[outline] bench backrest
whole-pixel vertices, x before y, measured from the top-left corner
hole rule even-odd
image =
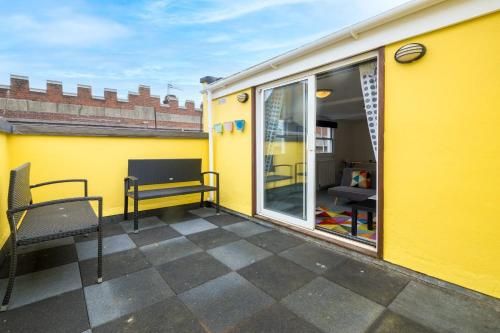
[[[8,196],[8,209],[14,209],[25,206],[29,205],[32,199],[32,195],[30,187],[30,163],[26,163],[15,169],[10,171],[10,178]],[[19,212],[21,213],[14,214],[14,219],[15,225],[22,218],[23,212]]]
[[[341,184],[343,186],[350,186],[352,178],[352,173],[353,171],[357,171],[364,170],[369,172],[371,181],[371,189],[376,189],[376,169],[372,168],[344,168],[343,170]]]
[[[182,182],[193,181],[199,181],[201,178],[201,159],[136,159],[128,161],[128,175],[133,176],[138,178],[138,185],[144,185]]]

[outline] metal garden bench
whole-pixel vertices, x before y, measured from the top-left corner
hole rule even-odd
[[[148,159],[134,160],[128,160],[128,176],[124,180],[124,219],[128,220],[128,199],[131,198],[134,202],[134,232],[138,233],[138,201],[143,200],[196,193],[201,193],[200,204],[202,208],[204,201],[204,192],[216,191],[216,209],[217,215],[220,211],[219,198],[219,173],[211,171],[201,172],[201,159]],[[192,182],[195,181],[201,183],[194,185],[171,186],[163,188],[147,189],[139,189],[139,186],[146,185],[153,185],[168,184],[186,182]],[[204,178],[205,174],[214,174],[216,177],[216,186],[205,185]]]
[[[30,185],[30,162],[10,171],[10,179],[8,195],[8,205],[7,216],[10,228],[10,242],[11,243],[9,277],[6,291],[0,311],[5,311],[8,306],[14,285],[17,266],[17,247],[38,243],[51,240],[96,232],[98,233],[98,245],[97,251],[98,257],[97,282],[102,283],[102,233],[101,229],[102,211],[102,197],[88,195],[87,179],[77,179],[59,180]],[[31,189],[54,184],[68,182],[82,182],[84,186],[84,196],[61,199],[37,203],[33,203]],[[94,211],[90,204],[91,201],[98,201],[98,216]]]
[[[269,165],[269,170],[267,170],[267,173],[265,177],[265,183],[275,182],[294,179],[293,178],[292,173],[292,165],[288,164],[274,164],[274,155],[266,155],[265,157],[266,163],[267,161],[266,165]],[[282,168],[284,167],[289,168],[289,173],[287,174],[277,174],[277,170],[278,168]]]

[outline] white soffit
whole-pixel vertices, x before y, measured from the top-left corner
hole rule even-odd
[[[495,12],[500,9],[500,0],[415,0],[406,5],[412,5],[414,12],[407,15],[401,16],[401,6],[387,12],[316,41],[225,78],[208,85],[205,89],[212,91],[214,99],[251,87],[260,85],[328,64],[390,44],[459,23],[468,20]],[[333,40],[320,48],[321,40]],[[390,16],[394,10],[396,18],[391,20]],[[364,27],[365,31],[355,31]]]

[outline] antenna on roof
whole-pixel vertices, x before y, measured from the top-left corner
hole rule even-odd
[[[177,90],[182,91],[182,89],[177,86],[176,86],[169,82],[167,85],[167,95],[170,95],[170,91],[171,89],[173,90]]]
[[[169,96],[171,96],[175,99],[176,97],[170,94],[170,91],[173,90],[177,90],[182,91],[182,89],[176,86],[169,82],[167,85],[167,93],[165,97],[163,102],[164,104],[168,104],[169,100]]]

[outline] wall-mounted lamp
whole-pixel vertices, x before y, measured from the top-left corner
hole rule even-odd
[[[396,52],[394,56],[395,60],[400,63],[410,63],[415,61],[421,58],[425,55],[426,51],[426,47],[419,43],[411,43],[403,46],[399,48]]]
[[[244,102],[248,101],[249,95],[246,93],[242,93],[237,95],[237,100],[241,103],[246,103]]]
[[[332,94],[332,90],[330,89],[320,89],[316,91],[316,97],[322,99],[327,97],[331,95]]]

